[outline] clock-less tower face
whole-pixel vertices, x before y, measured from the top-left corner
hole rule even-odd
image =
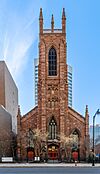
[[[54,20],[52,15],[51,29],[43,29],[43,21],[42,8],[40,11],[39,26],[40,24],[39,43],[39,56],[38,79],[38,106],[37,106],[22,117],[21,118],[20,109],[18,111],[17,121],[18,125],[17,144],[18,150],[17,148],[19,160],[21,156],[22,160],[28,159],[28,154],[30,154],[30,149],[32,153],[31,157],[33,161],[34,156],[40,156],[41,154],[41,159],[46,157],[46,159],[59,160],[59,159],[63,160],[64,158],[68,159],[72,156],[74,151],[77,151],[78,160],[86,160],[89,155],[90,151],[89,146],[89,122],[88,105],[86,108],[85,117],[80,114],[72,108],[68,107],[68,93],[67,72],[67,68],[66,59],[67,61],[66,52],[67,54],[66,47],[66,19],[64,9],[62,15],[62,29],[54,29]],[[26,135],[30,135],[28,134],[32,133],[32,138],[35,133],[38,139],[30,146],[30,143],[27,143],[26,139]]]
[[[39,75],[38,80],[39,78],[38,89],[38,108],[39,112],[38,121],[39,128],[44,132],[48,132],[49,136],[47,137],[50,139],[57,139],[60,132],[64,133],[65,131],[65,121],[66,113],[68,106],[68,92],[67,75],[66,54],[66,36],[65,29],[66,21],[65,14],[63,14],[62,19],[62,29],[54,29],[54,20],[52,16],[51,27],[51,29],[43,29],[43,17],[41,11],[40,13],[40,31],[39,52]]]

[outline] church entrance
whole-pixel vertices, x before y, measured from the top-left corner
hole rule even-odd
[[[27,160],[31,162],[34,160],[34,148],[30,147],[28,147],[27,150]]]
[[[80,161],[80,155],[79,151],[80,153],[79,148],[75,149],[72,149],[72,157],[74,161]]]
[[[48,159],[51,160],[58,160],[59,158],[59,146],[55,144],[52,144],[48,145]]]

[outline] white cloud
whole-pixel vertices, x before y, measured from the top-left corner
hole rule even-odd
[[[29,58],[27,55],[29,54],[27,54],[35,40],[38,35],[38,25],[39,9],[42,3],[44,2],[44,7],[46,2],[45,0],[41,2],[38,0],[34,3],[32,2],[34,1],[29,1],[31,2],[29,6],[29,3],[27,8],[27,6],[24,7],[26,8],[25,11],[20,13],[18,10],[9,8],[8,8],[5,13],[5,9],[4,8],[5,15],[3,14],[1,15],[4,16],[4,22],[2,18],[2,23],[0,23],[0,27],[2,24],[2,31],[0,35],[2,38],[0,42],[0,52],[1,50],[0,57],[1,59],[4,58],[8,66],[8,67],[15,78],[16,79],[23,71]],[[7,3],[5,7],[6,9],[7,7]],[[12,8],[14,8],[13,6],[12,4]],[[3,13],[3,9],[2,12]],[[38,10],[38,14],[37,12]],[[4,27],[5,25],[5,29]]]

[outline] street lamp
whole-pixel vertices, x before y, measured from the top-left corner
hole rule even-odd
[[[100,110],[98,109],[93,117],[93,150],[92,148],[93,155],[92,166],[95,166],[95,162],[94,149],[94,129],[95,119],[96,115],[99,115],[100,114]]]

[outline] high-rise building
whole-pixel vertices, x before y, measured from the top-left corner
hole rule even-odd
[[[40,59],[36,58],[34,60],[34,90],[35,104],[36,106],[38,103],[38,68],[39,60]],[[69,64],[68,66],[68,70],[67,74],[68,82],[68,104],[71,108],[72,106],[72,68]]]
[[[95,140],[99,138],[99,144],[100,142],[100,124],[96,124],[94,127],[94,131],[95,137],[94,135]],[[90,139],[94,138],[93,137],[93,125],[90,125],[90,130],[89,128],[90,135]]]
[[[0,105],[3,105],[7,111],[11,114],[12,118],[12,128],[13,132],[17,133],[17,120],[18,104],[18,90],[16,85],[6,65],[5,61],[0,61]]]
[[[11,113],[10,115],[8,111],[7,113],[7,111],[1,104],[0,106],[0,158],[4,156],[5,155],[7,157],[12,156],[12,152],[11,154],[12,150],[12,124]]]
[[[68,104],[71,108],[72,106],[72,68],[69,64],[68,67],[68,75],[67,73],[68,81]]]
[[[34,59],[34,68],[33,66],[34,70],[34,93],[35,101],[35,105],[39,104],[38,103],[38,69],[39,59],[37,58],[38,59]]]

